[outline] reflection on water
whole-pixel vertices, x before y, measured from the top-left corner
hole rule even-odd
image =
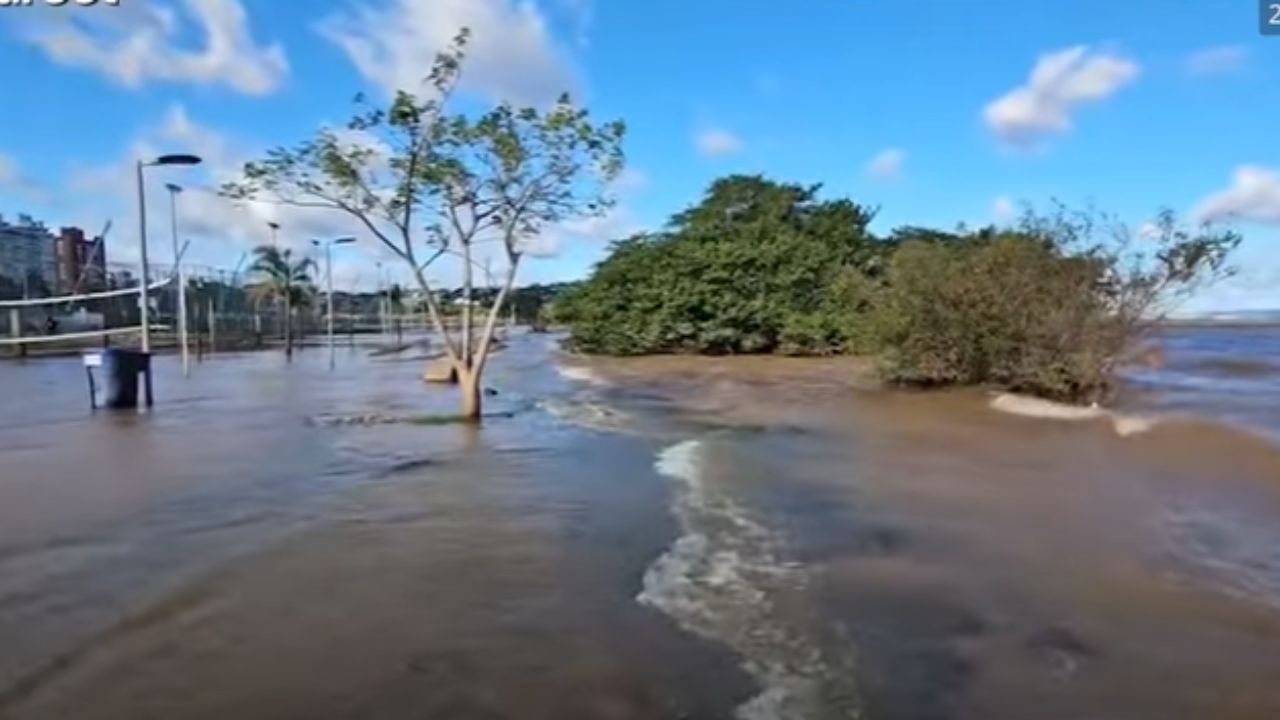
[[[171,358],[159,361],[159,408],[150,416],[87,416],[82,370],[72,359],[0,365],[8,400],[0,410],[0,716],[18,718],[667,718],[841,718],[1203,717],[1269,720],[1280,715],[1280,534],[1280,454],[1257,438],[1200,422],[1174,420],[1124,439],[1107,422],[1038,420],[991,411],[983,393],[916,395],[868,389],[860,363],[844,360],[650,358],[590,361],[560,357],[550,336],[520,335],[490,366],[492,419],[482,431],[392,421],[454,410],[453,392],[419,383],[420,363],[350,352],[330,375],[325,353],[303,352],[291,367],[273,353],[216,358],[182,382]],[[1133,409],[1275,426],[1260,403],[1222,415],[1236,389],[1206,381],[1200,396],[1183,380],[1220,373],[1250,384],[1252,396],[1274,381],[1261,365],[1272,338],[1172,335],[1165,370],[1140,373]]]

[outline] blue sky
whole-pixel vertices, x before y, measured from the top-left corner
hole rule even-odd
[[[139,154],[177,150],[202,153],[210,162],[196,172],[157,171],[150,177],[154,256],[170,254],[162,184],[171,178],[188,186],[182,209],[195,263],[232,267],[249,246],[264,241],[271,208],[246,213],[204,191],[271,145],[302,140],[321,125],[343,123],[358,90],[379,96],[424,74],[431,54],[464,23],[475,33],[466,89],[476,103],[502,98],[539,103],[567,87],[599,116],[626,119],[629,171],[618,189],[621,202],[611,217],[554,229],[546,243],[556,254],[531,260],[521,269],[524,282],[583,277],[613,237],[660,223],[696,198],[711,179],[727,172],[759,172],[879,206],[878,231],[906,223],[945,226],[1005,221],[1018,202],[1093,202],[1139,227],[1164,205],[1190,218],[1229,219],[1246,234],[1241,276],[1195,300],[1194,309],[1280,308],[1280,87],[1280,37],[1261,37],[1252,0],[894,1],[646,0],[350,0],[121,0],[120,7],[0,8],[8,59],[6,133],[0,140],[0,212],[28,212],[53,224],[82,224],[92,231],[114,218],[111,254],[122,261],[134,257],[136,223],[129,162]],[[341,217],[282,216],[288,241],[303,246],[310,235],[354,231]],[[366,242],[339,259],[339,282],[370,284],[380,253]]]

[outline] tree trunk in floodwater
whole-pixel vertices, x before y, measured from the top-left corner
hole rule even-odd
[[[467,373],[459,373],[458,381],[462,397],[462,416],[469,422],[478,423],[482,415],[482,403],[481,378],[478,373],[469,372]]]

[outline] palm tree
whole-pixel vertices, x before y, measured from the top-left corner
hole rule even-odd
[[[405,294],[404,290],[398,283],[392,285],[386,292],[388,310],[394,314],[394,326],[397,338],[397,344],[401,344],[403,340],[403,335],[402,320],[404,309],[403,303]]]
[[[311,258],[303,258],[294,262],[291,249],[281,249],[272,245],[260,245],[253,250],[254,260],[248,271],[256,280],[248,287],[249,294],[255,301],[268,300],[282,300],[285,307],[285,325],[286,357],[291,359],[293,350],[293,309],[307,305],[310,298],[312,283],[309,273],[315,265]]]

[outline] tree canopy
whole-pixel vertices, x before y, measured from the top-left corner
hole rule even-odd
[[[740,353],[759,352],[833,352],[843,343],[837,316],[828,310],[833,297],[830,289],[846,268],[866,264],[879,250],[866,229],[875,213],[846,200],[819,201],[819,188],[777,183],[757,176],[732,176],[714,182],[701,203],[673,216],[665,231],[634,236],[613,244],[611,256],[597,267],[594,277],[557,302],[557,319],[572,323],[574,344],[585,351],[618,354],[665,352]]]
[[[571,219],[602,214],[612,205],[611,184],[623,168],[622,140],[626,130],[622,121],[597,122],[565,94],[549,107],[516,107],[504,102],[477,113],[454,110],[454,94],[465,66],[470,33],[465,28],[435,60],[424,81],[422,95],[400,89],[388,105],[375,105],[358,96],[359,109],[343,129],[321,128],[312,139],[269,151],[263,159],[245,164],[243,177],[221,189],[226,196],[239,201],[262,201],[341,212],[365,235],[373,238],[407,265],[463,391],[465,416],[480,418],[480,381],[499,317],[529,243],[552,225]],[[473,317],[477,245],[498,243],[507,264],[498,295],[483,317]],[[445,324],[427,269],[442,258],[456,258],[465,300],[457,329]]]

